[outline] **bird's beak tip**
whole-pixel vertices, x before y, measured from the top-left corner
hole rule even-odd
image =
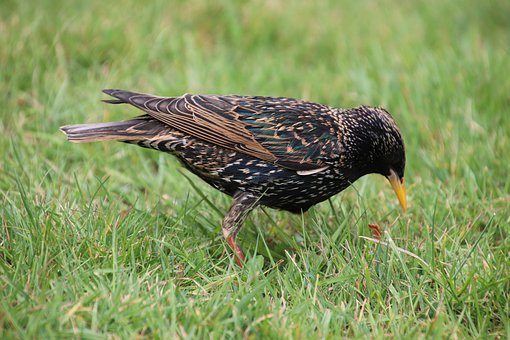
[[[407,206],[406,197],[406,193],[404,183],[404,179],[399,177],[394,171],[391,171],[391,174],[387,177],[397,197],[402,208],[404,213],[406,212]]]

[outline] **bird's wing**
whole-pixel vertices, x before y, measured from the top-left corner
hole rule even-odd
[[[119,90],[104,90],[104,92],[118,99],[105,101],[111,103],[128,103],[146,112],[154,118],[174,128],[211,143],[298,171],[304,175],[322,171],[327,168],[326,161],[338,155],[338,132],[328,107],[295,99],[283,98],[231,96],[197,95],[186,94],[180,97],[159,97]]]

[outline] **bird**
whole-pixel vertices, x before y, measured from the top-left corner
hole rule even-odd
[[[249,213],[258,206],[264,206],[297,214],[304,213],[313,206],[344,190],[362,176],[374,173],[385,176],[389,181],[403,210],[406,211],[406,195],[404,183],[404,174],[406,161],[403,137],[392,116],[386,109],[380,107],[362,106],[344,109],[293,98],[260,96],[186,94],[175,97],[166,97],[115,89],[104,89],[111,98],[102,101],[111,104],[129,104],[145,113],[127,120],[101,123],[66,125],[60,128],[70,142],[120,141],[171,154],[177,157],[184,167],[216,189],[232,197],[233,202],[222,221],[222,234],[233,251],[236,262],[242,267],[245,262],[244,254],[235,239]]]

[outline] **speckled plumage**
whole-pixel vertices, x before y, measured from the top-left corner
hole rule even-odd
[[[185,167],[215,188],[233,197],[234,204],[223,223],[223,232],[236,252],[238,259],[243,257],[235,242],[235,237],[247,213],[259,204],[296,213],[301,212],[343,190],[360,177],[369,173],[379,173],[388,177],[391,169],[403,181],[405,154],[401,135],[389,113],[385,109],[362,106],[345,110],[295,99],[251,96],[185,95],[173,98],[159,97],[119,90],[103,90],[117,99],[104,101],[113,104],[129,103],[147,113],[128,121],[96,124],[71,125],[60,128],[67,134],[70,141],[79,142],[106,140],[117,140],[173,154],[179,158]]]

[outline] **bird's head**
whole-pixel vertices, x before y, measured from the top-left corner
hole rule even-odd
[[[391,184],[404,211],[406,210],[406,196],[404,184],[405,158],[405,149],[402,136],[389,112],[382,108],[361,106],[341,112],[341,121],[342,141],[345,158],[344,164],[350,165],[347,173],[351,182],[367,174],[376,173],[385,176]]]

